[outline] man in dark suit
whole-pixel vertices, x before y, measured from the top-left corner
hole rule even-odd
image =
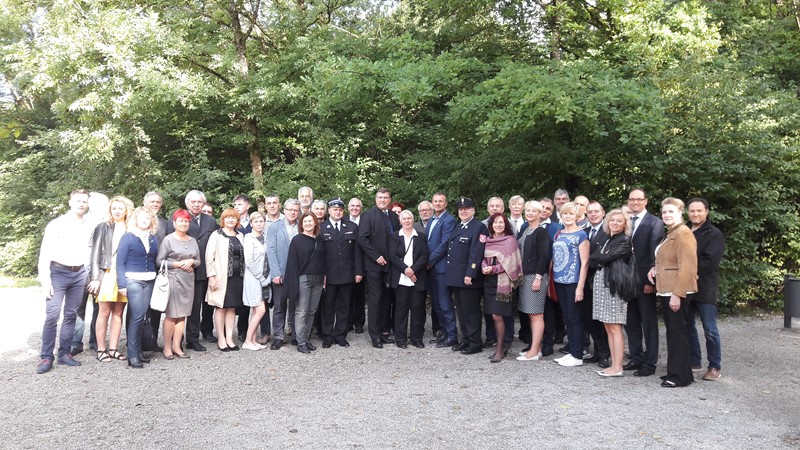
[[[366,299],[365,294],[365,281],[354,285],[351,298],[348,329],[353,329],[355,333],[360,334],[364,332],[364,324],[366,323],[365,308]],[[352,222],[359,226],[362,209],[362,203],[359,198],[353,197],[348,204],[348,209],[349,215],[346,217]]]
[[[368,329],[373,347],[382,349],[384,343],[394,343],[393,339],[383,336],[382,327],[387,322],[389,314],[390,291],[385,280],[390,271],[388,256],[388,242],[390,234],[398,230],[400,226],[397,215],[387,209],[391,201],[391,192],[385,188],[379,188],[376,194],[374,207],[362,214],[358,230],[358,242],[363,254],[363,266],[365,274],[368,305]]]
[[[584,362],[595,363],[602,368],[610,367],[610,350],[608,342],[608,337],[602,322],[593,319],[593,293],[592,284],[587,280],[593,280],[596,270],[590,267],[584,289],[584,299],[581,303],[581,308],[585,324],[594,344],[593,355]],[[601,251],[601,245],[609,238],[603,228],[605,212],[601,204],[596,201],[590,201],[586,207],[587,225],[586,231],[590,242],[590,255]]]
[[[475,204],[471,198],[461,197],[457,203],[460,224],[457,224],[448,241],[446,282],[453,292],[456,311],[462,334],[462,344],[453,346],[454,351],[460,350],[462,354],[468,355],[482,352],[481,328],[482,324],[481,296],[484,278],[482,274],[481,265],[484,256],[485,244],[489,234],[487,227],[482,223],[474,218],[475,212]]]
[[[429,250],[429,288],[432,300],[432,307],[437,315],[442,333],[438,338],[430,342],[438,347],[451,347],[457,344],[458,340],[455,313],[450,290],[446,283],[447,253],[449,237],[456,225],[456,221],[447,211],[447,198],[444,193],[438,192],[432,198],[434,214],[427,224],[425,232]]]
[[[203,337],[208,341],[215,341],[216,339],[213,335],[213,308],[204,301],[208,285],[205,262],[205,254],[209,236],[218,226],[213,217],[201,213],[202,208],[206,201],[205,195],[200,190],[190,190],[185,197],[185,204],[192,218],[187,234],[197,240],[200,252],[201,263],[195,270],[195,280],[193,306],[191,315],[187,318],[186,331],[186,348],[200,352],[207,350],[199,341],[199,336],[202,330]],[[174,223],[168,222],[167,234],[174,232]]]
[[[654,264],[654,252],[657,245],[664,239],[665,233],[663,222],[658,218],[646,212],[647,200],[645,191],[639,187],[630,191],[628,199],[628,206],[631,212],[632,234],[631,242],[636,259],[640,282],[641,290],[635,300],[628,303],[628,312],[625,328],[628,338],[630,354],[630,361],[624,366],[624,370],[635,370],[634,376],[649,376],[654,374],[658,356],[659,343],[657,307],[655,295],[655,286],[648,281],[647,273]]]
[[[338,197],[328,202],[329,219],[321,224],[320,231],[324,249],[326,284],[321,306],[321,325],[320,329],[323,340],[323,348],[330,348],[334,342],[340,346],[345,347],[349,346],[347,339],[351,295],[354,284],[362,282],[363,274],[363,264],[361,252],[357,242],[358,234],[358,226],[343,217],[344,213],[344,201]]]

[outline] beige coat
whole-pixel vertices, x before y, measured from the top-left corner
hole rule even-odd
[[[655,263],[656,283],[656,290],[657,294],[668,293],[676,295],[682,298],[686,298],[688,292],[697,292],[697,262],[696,239],[690,229],[684,224],[679,224],[669,230],[663,242],[657,250]]]
[[[207,289],[205,301],[210,305],[216,307],[223,307],[227,284],[228,262],[228,251],[229,243],[227,238],[219,234],[220,229],[211,233],[206,249],[205,258],[206,269],[208,278],[215,275],[218,289],[214,291]],[[237,237],[243,244],[243,235],[237,231]]]

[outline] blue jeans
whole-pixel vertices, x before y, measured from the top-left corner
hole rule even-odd
[[[63,319],[59,341],[58,358],[67,355],[70,351],[78,309],[80,305],[84,289],[87,272],[85,268],[75,272],[51,266],[50,280],[54,296],[46,299],[46,317],[42,332],[42,338],[41,359],[55,360],[54,353],[58,322],[63,304]]]
[[[458,341],[458,337],[456,327],[456,318],[452,300],[450,290],[446,283],[446,275],[443,273],[431,273],[429,277],[429,289],[431,293],[433,307],[439,320],[439,324],[446,342],[449,343],[454,343]]]
[[[128,359],[135,358],[141,357],[142,337],[142,330],[152,294],[154,286],[154,280],[146,281],[134,280],[127,278],[127,291],[128,307],[130,314],[130,322],[127,329],[127,355]]]
[[[567,348],[572,356],[577,359],[582,359],[584,346],[585,330],[580,304],[575,302],[576,294],[577,284],[567,284],[555,283],[559,304],[563,312],[568,338],[568,344]]]
[[[717,307],[715,304],[703,303],[691,301],[687,310],[687,319],[691,359],[691,363],[693,367],[702,367],[700,343],[696,327],[695,316],[699,315],[704,331],[709,368],[721,369],[721,344],[716,320],[717,314]]]

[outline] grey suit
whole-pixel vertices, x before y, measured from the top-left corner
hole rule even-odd
[[[272,282],[272,296],[274,303],[272,323],[273,339],[284,339],[284,329],[288,311],[288,321],[290,326],[294,327],[294,317],[295,307],[294,302],[288,301],[288,292],[283,287],[283,283],[274,283],[274,277],[285,277],[288,258],[290,239],[286,229],[287,223],[286,219],[282,218],[270,226],[266,235],[266,251],[270,269],[269,278]]]

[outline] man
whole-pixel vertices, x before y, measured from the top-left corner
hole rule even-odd
[[[279,196],[275,193],[269,193],[264,200],[264,206],[266,214],[265,219],[266,223],[262,235],[266,238],[270,226],[275,223],[282,220],[284,217],[280,210],[281,206]],[[263,345],[269,343],[271,332],[271,323],[269,311],[267,310],[260,323],[260,331],[261,335],[258,342]],[[268,310],[274,303],[274,297],[271,295],[270,305],[268,305]],[[272,284],[269,289],[272,291]]]
[[[358,226],[344,218],[344,201],[338,197],[328,202],[330,218],[321,224],[320,231],[324,250],[326,283],[322,301],[320,330],[323,341],[323,348],[330,348],[334,342],[338,345],[344,347],[350,346],[347,340],[350,304],[353,286],[361,283],[363,276],[363,264],[361,252],[357,242],[358,236]]]
[[[708,363],[708,369],[702,378],[711,382],[721,378],[721,343],[716,319],[717,313],[717,301],[720,277],[719,272],[719,267],[726,245],[724,237],[720,230],[708,221],[709,206],[707,201],[702,198],[692,198],[688,203],[688,216],[691,223],[691,228],[697,241],[698,277],[697,283],[698,291],[694,294],[689,295],[689,307],[686,312],[689,335],[691,359],[693,370],[702,371],[701,350],[695,321],[695,317],[699,315],[704,331]]]
[[[578,217],[576,223],[576,225],[582,229],[586,230],[589,226],[589,222],[586,216],[586,210],[589,203],[589,199],[582,195],[578,195],[580,196],[576,196],[573,202],[578,206]]]
[[[364,325],[366,321],[365,307],[366,301],[365,288],[366,282],[355,283],[352,291],[350,307],[348,330],[353,330],[358,334],[364,333]],[[348,204],[349,220],[359,226],[362,210],[362,203],[359,198],[353,197]]]
[[[552,222],[560,223],[560,215],[559,211],[563,205],[570,201],[570,199],[568,191],[564,189],[557,189],[554,194],[554,205],[555,217],[552,216],[550,217]]]
[[[388,258],[388,241],[390,235],[400,229],[398,215],[388,210],[391,199],[391,192],[385,188],[379,188],[375,197],[375,206],[363,214],[358,229],[358,242],[363,254],[363,266],[367,283],[366,287],[368,303],[368,328],[373,348],[383,348],[383,343],[394,343],[394,339],[388,338],[382,334],[382,327],[387,321],[389,314],[390,293],[386,283],[385,279],[390,270]]]
[[[288,303],[288,293],[283,287],[283,279],[285,275],[290,242],[298,233],[298,225],[297,220],[299,216],[301,207],[300,202],[296,199],[287,199],[284,203],[284,219],[272,224],[267,231],[266,240],[266,250],[270,272],[269,277],[272,283],[273,317],[272,321],[273,339],[270,349],[279,350],[284,342],[284,330],[287,320],[288,311],[288,325],[292,328],[295,309],[294,302]]]
[[[635,370],[634,376],[649,376],[654,374],[658,356],[658,326],[657,305],[655,295],[655,286],[648,281],[647,272],[655,265],[654,256],[655,249],[663,239],[665,234],[663,222],[658,218],[646,211],[647,199],[644,189],[634,188],[629,192],[628,203],[631,213],[632,236],[631,240],[633,251],[636,257],[640,283],[640,290],[636,299],[628,303],[628,310],[625,328],[628,339],[630,354],[630,361],[624,366],[624,370]]]
[[[487,230],[491,228],[489,222],[489,218],[495,214],[503,214],[505,209],[504,200],[499,197],[491,197],[487,203],[487,207],[488,217],[482,221]],[[494,326],[494,322],[491,314],[484,314],[484,318],[486,325],[486,340],[484,344],[484,348],[490,348],[497,344],[497,338]],[[514,320],[513,316],[504,316],[505,329],[504,338],[504,344],[509,344],[513,340],[514,332]]]
[[[362,203],[360,199],[354,197],[349,201],[348,206],[349,215],[348,219],[353,222],[358,226],[360,222],[360,218],[362,211]]]
[[[184,201],[191,218],[190,226],[187,234],[197,240],[200,252],[200,265],[194,269],[195,276],[193,306],[191,315],[186,320],[186,348],[199,352],[203,352],[207,349],[198,341],[201,333],[207,342],[215,342],[213,318],[214,308],[205,302],[205,297],[208,285],[205,261],[205,254],[209,236],[219,227],[212,216],[206,215],[201,212],[206,200],[204,193],[198,190],[191,190],[186,195]],[[174,224],[170,221],[168,225],[167,234],[174,232]],[[223,331],[217,329],[218,333]]]
[[[67,213],[53,220],[46,226],[41,246],[38,264],[38,277],[46,297],[46,317],[42,332],[41,359],[36,368],[36,374],[43,374],[51,370],[55,358],[54,353],[58,322],[63,305],[63,318],[60,335],[57,361],[59,365],[74,366],[82,365],[70,353],[78,309],[85,289],[91,250],[91,237],[96,224],[85,217],[88,208],[89,192],[82,189],[75,189],[70,194],[69,205],[70,209]]]
[[[152,211],[157,221],[157,228],[156,235],[159,244],[163,241],[167,234],[168,225],[171,221],[163,217],[159,214],[163,204],[163,198],[160,193],[154,191],[150,191],[143,197],[143,205],[151,211]],[[150,316],[154,336],[158,338],[162,312],[148,307],[148,312]],[[144,348],[144,350],[151,351],[164,351],[160,348]]]
[[[426,226],[433,214],[433,206],[431,202],[426,200],[421,202],[418,206],[418,211],[420,220],[414,224],[414,229],[419,233],[424,233]]]
[[[458,342],[455,313],[450,291],[446,283],[447,253],[449,237],[456,225],[456,220],[447,211],[447,197],[442,192],[438,192],[432,196],[432,202],[434,213],[425,230],[429,249],[429,289],[432,300],[432,309],[438,319],[441,332],[441,336],[429,342],[440,348],[455,346]]]
[[[461,197],[456,204],[460,221],[452,232],[448,241],[446,277],[446,282],[453,292],[455,306],[459,324],[462,334],[462,341],[460,345],[454,345],[452,349],[466,355],[476,354],[482,352],[481,329],[481,298],[484,278],[482,274],[481,265],[484,256],[485,244],[489,234],[487,227],[482,223],[474,219],[475,211],[475,204],[470,198]]]
[[[544,317],[545,328],[543,336],[542,352],[544,357],[553,353],[554,348],[554,344],[562,344],[565,336],[565,324],[563,320],[563,315],[560,306],[547,295],[545,303]],[[543,206],[543,213],[540,219],[540,226],[545,227],[552,243],[555,239],[555,235],[563,228],[554,212],[556,207],[554,201],[544,196],[540,201]],[[568,201],[568,195],[565,190],[560,190],[555,192],[561,195],[560,202],[565,203]],[[525,224],[522,231],[526,228],[527,224]]]
[[[584,322],[587,326],[587,331],[591,336],[594,343],[593,355],[585,360],[589,363],[597,363],[599,367],[604,368],[610,367],[610,349],[608,343],[608,337],[602,322],[593,319],[593,292],[591,283],[587,282],[584,289],[584,299],[580,304]],[[603,229],[605,210],[598,201],[590,201],[585,209],[588,223],[587,231],[590,243],[590,255],[600,251],[601,245],[607,238],[607,234]],[[596,271],[590,267],[588,273],[587,280],[592,280]]]
[[[301,209],[300,215],[310,211],[311,207],[314,197],[313,190],[307,186],[302,186],[298,191],[298,199],[300,203]]]
[[[251,232],[252,228],[249,222],[249,218],[251,203],[250,199],[247,195],[239,194],[234,197],[233,204],[234,209],[239,215],[239,227],[236,229],[243,234],[247,234]]]
[[[201,214],[205,214],[213,217],[213,205],[209,202],[205,202],[201,210]]]
[[[312,202],[311,210],[313,215],[317,218],[318,222],[321,223],[325,221],[325,217],[327,212],[327,205],[325,201],[317,199]]]
[[[522,226],[526,223],[524,216],[524,205],[525,201],[523,197],[519,195],[514,195],[509,200],[509,206],[510,214],[508,218],[512,226],[514,236],[518,235]]]

